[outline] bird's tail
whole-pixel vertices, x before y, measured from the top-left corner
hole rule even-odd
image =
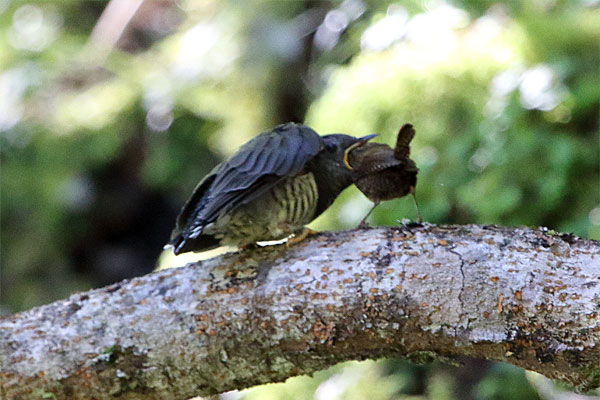
[[[207,235],[200,235],[195,238],[186,238],[181,234],[179,234],[174,236],[164,248],[165,249],[172,249],[175,255],[178,255],[183,253],[192,251],[195,252],[200,252],[210,250],[220,246],[219,240],[213,236]]]
[[[413,138],[415,134],[415,130],[412,124],[407,123],[402,126],[398,134],[397,141],[394,151],[395,158],[399,160],[408,158],[410,154],[410,143]]]

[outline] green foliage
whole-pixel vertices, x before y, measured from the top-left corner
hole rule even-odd
[[[490,372],[477,386],[476,390],[477,394],[475,398],[483,400],[498,400],[503,399],[526,400],[534,400],[540,398],[535,390],[529,386],[524,378],[525,374],[524,370],[508,364],[502,364],[498,363],[493,366]]]
[[[390,375],[385,376],[384,362],[366,361],[364,362],[351,362],[340,364],[326,370],[315,373],[312,377],[303,376],[288,379],[284,384],[276,384],[266,385],[241,392],[242,400],[285,400],[289,399],[304,400],[323,400],[337,398],[341,399],[354,400],[368,399],[373,400],[384,400],[392,398],[406,384],[398,376]],[[374,381],[378,382],[377,386],[371,385]]]
[[[600,34],[600,17],[596,15],[596,29],[577,30],[578,47],[567,47],[564,39],[550,50],[542,51],[537,43],[530,45],[543,55],[536,57],[530,53],[524,53],[516,46],[544,36],[539,32],[529,33],[530,26],[515,21],[499,31],[487,47],[473,43],[481,33],[475,27],[456,40],[451,51],[439,48],[417,47],[410,43],[401,43],[385,52],[359,54],[349,65],[336,68],[324,93],[311,107],[307,120],[320,131],[379,132],[383,141],[392,144],[402,121],[410,121],[418,128],[412,152],[420,168],[418,192],[426,220],[443,222],[547,225],[583,236],[598,238],[588,215],[598,202],[598,152],[597,117],[591,130],[581,130],[581,124],[590,124],[588,112],[598,109],[600,77],[597,73],[599,55],[592,48]],[[527,109],[520,105],[519,80],[541,79],[532,74],[551,74],[562,101],[549,110]],[[377,223],[393,224],[398,217],[382,207],[374,212]],[[556,16],[535,16],[534,21],[544,27],[556,22]],[[582,86],[595,95],[574,98]],[[585,20],[594,19],[582,10],[578,15]],[[586,61],[582,65],[572,62],[575,55]],[[406,212],[406,200],[396,200],[404,205],[400,210]],[[449,52],[443,57],[437,57],[440,51]],[[549,51],[552,57],[542,58]]]
[[[420,169],[417,193],[424,220],[436,223],[485,223],[542,226],[600,240],[600,143],[598,135],[600,108],[600,9],[595,1],[524,1],[456,0],[447,2],[351,0],[328,2],[182,0],[174,3],[146,1],[113,43],[98,22],[108,2],[70,2],[24,1],[0,2],[0,59],[1,263],[0,300],[3,311],[13,312],[68,296],[72,292],[150,271],[168,237],[176,212],[200,178],[254,134],[291,118],[303,119],[321,133],[343,132],[355,135],[379,132],[378,141],[392,144],[402,123],[413,122],[417,132],[411,152]],[[318,398],[319,390],[347,399],[462,398],[453,367],[417,367],[404,362],[348,363],[314,375],[243,392],[247,399]],[[537,398],[520,370],[498,364],[475,386],[476,398],[495,399]],[[320,229],[353,228],[372,205],[356,188],[349,188],[313,226]],[[371,223],[393,225],[400,219],[417,217],[411,199],[405,198],[380,204],[371,217]],[[131,260],[141,260],[148,270],[134,270]],[[326,31],[325,14],[335,30]]]
[[[56,400],[57,398],[55,394],[51,392],[46,392],[40,389],[41,390],[36,391],[35,395],[38,396],[39,396],[40,399],[51,399]]]

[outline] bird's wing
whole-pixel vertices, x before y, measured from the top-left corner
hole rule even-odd
[[[196,208],[201,208],[203,203],[206,201],[205,195],[208,189],[215,179],[217,171],[221,165],[220,164],[201,180],[195,188],[191,197],[186,202],[182,208],[177,218],[175,227],[171,235],[171,242],[177,238],[181,234],[190,218],[194,212]]]
[[[397,142],[394,151],[396,158],[403,160],[409,157],[410,153],[410,143],[413,138],[415,134],[415,130],[412,124],[404,124],[401,128],[398,134],[397,138]]]
[[[360,175],[365,176],[388,168],[402,165],[402,160],[397,159],[394,154],[394,150],[386,144],[378,143],[367,143],[362,146],[355,149],[350,153],[349,158],[351,166],[360,173]]]
[[[322,148],[322,139],[315,131],[303,125],[290,123],[276,127],[271,131],[262,133],[245,144],[227,161],[219,165],[200,183],[180,214],[177,225],[192,237],[201,233],[204,226],[216,220],[221,213],[232,210],[256,198],[276,185],[281,179],[298,174],[309,160],[313,158]]]

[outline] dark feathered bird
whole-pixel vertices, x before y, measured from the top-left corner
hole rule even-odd
[[[306,225],[329,207],[340,192],[352,183],[354,174],[344,163],[345,150],[353,144],[365,142],[375,135],[358,138],[341,134],[321,136],[308,127],[300,124],[288,123],[256,136],[245,144],[228,160],[219,164],[199,183],[179,214],[169,243],[175,254],[191,251],[204,251],[223,245],[245,246],[260,241],[277,240],[301,232]]]
[[[348,149],[345,159],[345,164],[356,172],[355,185],[375,204],[361,222],[362,226],[375,207],[382,201],[399,198],[411,193],[417,206],[415,191],[418,169],[414,161],[409,158],[410,152],[410,143],[415,134],[415,130],[411,124],[405,124],[398,133],[396,145],[394,149],[385,144],[375,143],[356,143]],[[418,221],[421,222],[421,218],[417,205]]]

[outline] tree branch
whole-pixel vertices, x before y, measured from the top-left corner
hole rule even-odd
[[[538,230],[484,226],[437,226],[428,224],[421,228],[385,228],[321,234],[291,248],[278,247],[225,255],[177,269],[167,270],[84,293],[0,320],[0,378],[2,399],[37,399],[54,395],[59,399],[180,399],[244,388],[316,371],[344,360],[385,357],[468,356],[505,361],[587,389],[600,386],[600,242]]]

